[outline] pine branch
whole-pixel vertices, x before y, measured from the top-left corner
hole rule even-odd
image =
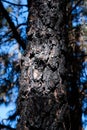
[[[87,56],[87,54],[83,53],[85,54],[75,55],[72,56],[78,58],[79,57],[80,58],[81,57],[82,58]]]
[[[15,6],[26,6],[27,8],[27,5],[23,4],[17,4],[10,2],[6,0],[0,0],[2,1]]]
[[[3,38],[10,34],[11,32],[12,34],[12,30],[7,31],[4,35],[3,34],[1,39],[0,37],[0,42],[2,39]],[[20,26],[26,26],[28,24],[26,23],[22,23],[20,24],[17,26],[16,27],[17,30]]]
[[[76,8],[82,1],[83,0],[79,0],[71,10],[68,15],[71,15],[72,11],[76,9]]]
[[[11,130],[17,130],[14,128],[9,127],[11,126],[7,126],[3,124],[0,124],[0,128],[5,128]]]
[[[0,7],[3,15],[6,19],[9,24],[10,27],[13,33],[13,36],[19,44],[23,49],[26,49],[26,47],[25,43],[18,32],[15,26],[10,17],[8,13],[4,7],[1,1],[1,0],[0,1]]]

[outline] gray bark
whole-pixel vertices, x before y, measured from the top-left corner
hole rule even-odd
[[[30,11],[29,16],[29,23],[28,33],[29,43],[26,50],[26,54],[24,58],[24,60],[22,64],[20,80],[19,79],[20,86],[18,102],[18,111],[20,115],[20,120],[17,127],[17,130],[70,130],[69,110],[68,107],[66,89],[66,71],[65,64],[66,66],[65,59],[66,48],[65,33],[65,2],[61,0],[29,0],[29,7]]]

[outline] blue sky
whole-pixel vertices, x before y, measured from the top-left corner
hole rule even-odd
[[[3,76],[0,72],[0,80],[4,81],[2,80],[5,78],[11,77],[10,76],[10,74],[14,73],[13,80],[14,84],[17,80],[18,76],[16,73],[12,72],[11,66],[12,68],[12,62],[19,60],[20,57],[18,56],[22,54],[21,53],[19,49],[19,47],[15,40],[11,41],[10,43],[8,42],[4,43],[4,40],[7,40],[3,38],[3,41],[2,39],[3,44],[0,45],[0,55],[7,54],[9,55],[9,64],[8,68],[5,73],[5,74],[3,73]],[[15,102],[18,96],[18,86],[13,86],[13,89],[11,89],[12,92],[10,93],[12,93],[10,98],[11,102],[10,101],[8,105],[5,105],[5,102],[0,105],[0,121],[4,120],[3,121],[3,123],[7,124],[8,123],[10,124],[10,122],[7,122],[5,119],[7,119],[9,116],[9,111],[11,115],[11,112],[14,112],[16,108],[16,104]],[[27,13],[22,13],[21,15],[17,17],[18,23],[19,24],[23,22],[26,22],[28,13],[26,12]],[[15,121],[11,122],[11,126],[14,127],[15,127],[15,126],[17,123],[17,119]],[[27,0],[20,0],[22,2],[19,4],[27,4]],[[4,26],[2,31],[1,29],[2,34],[4,34],[4,31],[9,30],[5,27]],[[17,2],[18,0],[9,0],[7,1],[12,2],[17,4]],[[24,7],[23,6],[22,11],[27,11],[27,9],[28,8]],[[7,5],[4,1],[3,3],[6,8],[8,5],[8,3]],[[15,15],[16,18],[17,14],[17,10],[15,14],[13,12],[12,15]],[[2,71],[4,72],[4,66],[4,65],[0,67],[2,67]],[[25,32],[24,30],[23,33],[25,33],[25,34],[21,34],[23,35],[26,35],[26,33]],[[7,96],[4,97],[8,100],[9,100]],[[15,25],[17,25],[15,21],[14,20]],[[1,88],[1,84],[0,86]],[[16,117],[18,118],[20,117]]]

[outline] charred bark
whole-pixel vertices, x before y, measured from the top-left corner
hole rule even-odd
[[[26,50],[26,54],[24,60],[22,64],[21,74],[19,82],[20,82],[20,87],[18,103],[18,111],[20,115],[20,120],[18,125],[17,130],[70,130],[69,110],[68,107],[66,89],[66,71],[65,64],[66,66],[65,59],[66,48],[65,33],[65,5],[64,1],[60,0],[30,0],[29,3],[29,10],[30,8],[29,17],[29,24],[28,33],[29,43]]]

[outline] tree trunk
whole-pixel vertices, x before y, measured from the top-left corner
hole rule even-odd
[[[29,17],[29,24],[28,33],[29,43],[26,50],[26,54],[24,58],[24,62],[22,63],[21,74],[19,82],[20,82],[20,86],[18,104],[18,109],[20,116],[20,120],[17,127],[17,130],[70,130],[70,123],[68,105],[67,101],[66,86],[66,71],[65,64],[66,66],[65,59],[66,46],[65,35],[65,1],[59,0],[29,0],[29,10],[30,8]]]

